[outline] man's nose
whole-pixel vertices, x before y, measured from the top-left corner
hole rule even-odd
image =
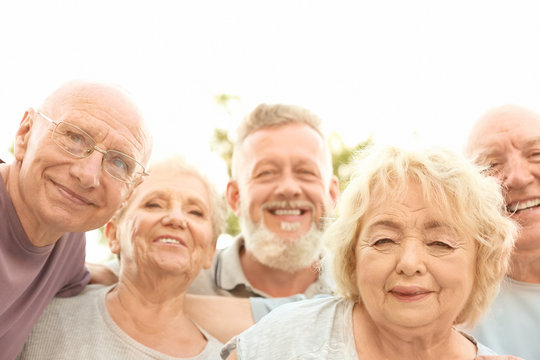
[[[293,198],[299,195],[302,191],[299,183],[292,173],[285,173],[279,180],[276,192],[280,195],[286,198]]]
[[[100,179],[102,175],[102,163],[103,155],[95,150],[91,155],[85,158],[81,159],[74,159],[72,164],[70,168],[70,174],[77,179],[80,185],[85,188],[94,188],[100,186]]]
[[[529,184],[534,180],[534,176],[531,171],[531,164],[523,156],[519,155],[515,155],[508,159],[508,160],[502,174],[502,180],[504,185],[509,189],[517,189],[525,187]]]

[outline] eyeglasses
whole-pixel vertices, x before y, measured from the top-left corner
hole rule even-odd
[[[80,159],[88,157],[96,150],[104,155],[101,164],[103,169],[111,176],[116,179],[125,183],[136,184],[142,181],[142,176],[149,176],[143,165],[133,158],[121,152],[114,150],[104,150],[96,146],[96,142],[90,135],[75,125],[65,122],[55,122],[47,116],[37,111],[37,114],[52,123],[54,127],[51,138],[55,144],[68,153]]]

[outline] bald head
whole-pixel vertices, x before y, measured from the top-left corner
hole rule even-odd
[[[48,96],[40,107],[40,111],[55,119],[62,120],[58,118],[64,114],[74,111],[92,109],[96,118],[101,118],[106,117],[107,121],[120,127],[123,131],[132,135],[137,142],[136,147],[141,149],[140,159],[136,159],[146,165],[149,159],[152,148],[152,138],[139,109],[126,92],[119,88],[108,84],[76,80],[65,83],[50,95]]]
[[[494,136],[502,134],[516,128],[525,128],[525,134],[528,129],[540,128],[540,115],[529,109],[515,105],[504,105],[489,110],[474,124],[469,134],[465,149],[466,154],[470,156],[478,156],[479,153],[492,146],[492,142],[495,141]]]

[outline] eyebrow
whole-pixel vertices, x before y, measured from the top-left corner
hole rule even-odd
[[[525,144],[526,147],[529,147],[540,144],[540,137],[535,137],[526,141]]]
[[[398,223],[394,221],[388,220],[381,220],[369,225],[368,229],[370,229],[378,226],[382,226],[391,228],[396,229],[401,229],[401,225]],[[444,228],[449,230],[454,231],[453,227],[447,224],[443,223],[439,221],[434,220],[432,221],[428,221],[428,222],[424,224],[424,229],[428,230],[440,228]]]
[[[67,121],[63,120],[58,121],[66,122],[77,127],[82,130],[91,137],[97,145],[96,137],[102,137],[107,138],[110,131],[106,131],[104,136],[102,130],[100,129],[96,133],[96,129],[92,127],[87,124],[84,119],[70,117]],[[131,157],[136,160],[139,161],[135,155],[134,149],[136,150],[135,146],[124,139],[119,139],[119,141],[113,141],[113,147],[108,147],[103,150],[107,151],[111,150],[115,151],[120,152]],[[71,120],[74,119],[75,121]]]
[[[401,226],[396,222],[389,220],[381,220],[369,225],[368,230],[380,226],[392,228],[397,229],[401,229]]]

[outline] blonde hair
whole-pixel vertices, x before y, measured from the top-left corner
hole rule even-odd
[[[473,324],[489,306],[498,291],[500,282],[507,270],[510,256],[517,231],[517,226],[504,211],[504,201],[499,184],[494,179],[481,175],[481,169],[463,157],[443,148],[434,148],[411,150],[390,146],[379,149],[372,149],[368,155],[354,163],[354,174],[340,201],[339,216],[325,234],[325,241],[334,254],[333,270],[339,292],[348,299],[362,303],[356,280],[356,247],[363,221],[370,207],[386,201],[392,201],[394,195],[405,192],[409,181],[420,184],[426,202],[434,205],[458,226],[462,233],[472,237],[476,243],[476,257],[474,285],[468,300],[455,321],[456,324]]]
[[[316,115],[307,109],[296,105],[278,104],[268,104],[262,103],[244,118],[237,130],[237,135],[234,147],[231,170],[233,180],[238,178],[238,167],[241,162],[239,158],[240,148],[246,138],[251,134],[260,129],[272,127],[278,127],[290,124],[304,124],[310,127],[318,133],[323,141],[325,148],[326,157],[324,166],[325,170],[329,173],[328,177],[332,176],[332,159],[329,147],[321,128],[321,119]]]

